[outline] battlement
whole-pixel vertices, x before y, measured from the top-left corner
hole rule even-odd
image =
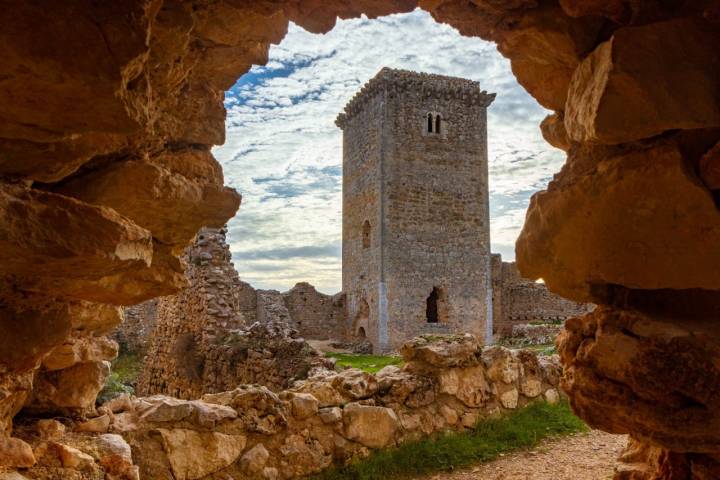
[[[487,107],[494,101],[496,94],[481,90],[479,82],[457,77],[417,72],[399,69],[384,67],[355,94],[337,117],[335,122],[338,127],[343,129],[347,121],[364,108],[365,104],[377,95],[386,92],[391,95],[403,93],[407,91],[420,92],[421,98],[440,98],[460,100],[469,104]]]

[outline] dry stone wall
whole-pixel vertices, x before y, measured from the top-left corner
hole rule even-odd
[[[445,431],[462,431],[471,428],[482,418],[519,408],[534,400],[558,401],[559,370],[556,358],[538,357],[530,351],[512,351],[499,347],[482,347],[473,335],[418,338],[402,347],[405,367],[388,366],[375,375],[352,369],[337,371],[319,369],[308,379],[296,382],[292,388],[276,393],[258,385],[240,385],[229,391],[203,395],[200,400],[181,400],[165,396],[115,398],[98,409],[98,415],[83,422],[44,420],[26,426],[19,434],[38,454],[36,466],[23,473],[34,479],[67,478],[86,480],[105,477],[120,480],[155,479],[207,479],[241,478],[251,480],[292,479],[320,471],[332,465],[367,456],[371,451]]]

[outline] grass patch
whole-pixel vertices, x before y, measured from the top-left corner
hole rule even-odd
[[[334,358],[337,360],[336,365],[343,367],[352,367],[360,369],[369,373],[376,373],[384,367],[390,365],[396,365],[400,366],[403,362],[401,357],[391,356],[381,356],[361,354],[327,353],[324,355],[329,358]]]
[[[442,471],[448,471],[492,460],[500,455],[514,450],[532,448],[545,438],[587,431],[587,426],[573,414],[568,404],[564,402],[552,405],[545,402],[536,402],[527,407],[500,418],[481,420],[474,430],[468,432],[444,434],[436,438],[404,443],[398,447],[375,452],[366,458],[345,466],[338,466],[312,477],[313,480],[379,480],[404,478]]]
[[[524,348],[535,352],[541,355],[552,355],[557,353],[556,345],[553,343],[549,344],[529,345],[522,348]]]
[[[98,395],[97,403],[102,403],[113,398],[118,395],[124,393],[133,394],[135,385],[138,377],[143,367],[143,357],[137,354],[121,352],[117,358],[111,363],[111,372],[102,390]]]

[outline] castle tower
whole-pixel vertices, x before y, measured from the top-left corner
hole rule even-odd
[[[398,348],[406,340],[423,333],[469,332],[486,339],[492,324],[486,110],[496,96],[480,90],[479,83],[465,79],[384,68],[356,94],[335,121],[343,131],[343,218],[342,285],[347,297],[347,329],[350,336],[365,336],[372,342],[376,353]]]

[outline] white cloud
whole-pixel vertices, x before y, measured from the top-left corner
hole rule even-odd
[[[341,193],[340,189],[341,131],[333,124],[337,114],[357,90],[384,66],[451,75],[479,80],[482,88],[499,94],[489,111],[489,144],[491,204],[491,236],[494,250],[511,257],[513,244],[520,229],[530,194],[544,186],[561,164],[564,156],[543,142],[537,126],[546,113],[516,82],[507,60],[501,57],[493,44],[474,38],[461,37],[451,26],[438,24],[424,11],[374,19],[339,20],[332,31],[324,35],[313,35],[292,24],[282,44],[271,47],[268,65],[251,69],[226,95],[228,127],[226,144],[213,151],[224,167],[226,182],[243,193],[243,206],[231,222],[229,238],[238,271],[243,279],[263,288],[289,289],[296,281],[308,281],[330,294],[340,290]]]

